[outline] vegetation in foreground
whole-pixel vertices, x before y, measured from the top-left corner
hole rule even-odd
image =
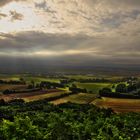
[[[139,80],[134,78],[108,79],[84,76],[71,77],[63,76],[41,77],[26,76],[22,77],[18,76],[19,77],[10,77],[11,79],[8,78],[8,76],[4,77],[0,81],[0,97],[4,100],[0,100],[0,140],[140,140],[140,113],[130,113],[118,114],[114,113],[111,109],[101,109],[90,104],[95,98],[99,97],[98,93],[100,90],[100,95],[114,97],[122,95],[126,97],[127,93],[133,96],[139,96]],[[22,98],[29,101],[33,101],[34,102],[25,102],[21,99],[11,100],[14,98]],[[116,107],[116,103],[115,105],[112,101],[108,103],[108,106],[112,105]],[[67,102],[69,101],[77,103],[81,104],[67,103],[64,104],[65,100]],[[128,104],[124,105],[128,107],[127,109],[128,113],[130,110]],[[47,103],[51,101],[51,103],[57,104],[57,106]],[[9,97],[8,103],[4,101],[8,97]],[[117,108],[121,109],[119,101],[119,106],[117,103]],[[134,104],[133,102],[131,110],[135,108]],[[45,100],[34,101],[32,100],[37,100],[39,99],[43,99]],[[100,97],[96,100],[101,100]],[[107,101],[105,101],[105,106],[107,103]]]
[[[116,114],[111,110],[100,109],[92,105],[83,105],[68,103],[55,106],[51,104],[48,104],[46,100],[43,100],[26,103],[22,100],[16,100],[6,103],[1,99],[0,114],[0,120],[1,118],[0,127],[0,139],[3,140],[140,140],[140,114],[136,113]]]

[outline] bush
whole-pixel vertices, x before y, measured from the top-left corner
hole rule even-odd
[[[1,136],[0,136],[2,139],[9,140],[13,140],[11,139],[18,140],[33,140],[42,139],[43,136],[42,135],[38,128],[38,127],[33,125],[32,122],[29,117],[27,117],[24,119],[16,117],[15,116],[14,122],[11,122],[7,120],[3,120],[3,121],[0,128],[0,132]]]

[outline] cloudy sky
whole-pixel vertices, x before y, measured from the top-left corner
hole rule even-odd
[[[11,67],[17,65],[24,65],[25,63],[37,65],[41,63],[44,67],[48,64],[58,65],[83,66],[101,66],[108,65],[138,66],[140,63],[140,0],[0,0],[0,54],[1,66],[7,65]]]

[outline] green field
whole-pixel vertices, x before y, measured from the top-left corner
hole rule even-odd
[[[34,81],[36,83],[38,83],[42,81],[54,82],[59,83],[60,81],[60,79],[58,78],[51,78],[39,76],[35,76],[25,75],[0,75],[0,79],[5,80],[9,80],[7,81],[12,80],[20,80],[20,78],[23,78],[27,83],[31,83],[29,82]]]
[[[77,87],[81,88],[85,88],[89,91],[93,91],[91,92],[97,94],[98,93],[100,89],[107,87],[111,87],[112,85],[112,83],[80,83],[76,82],[75,85],[76,83]]]
[[[65,77],[69,78],[70,79],[77,79],[75,80],[84,79],[90,79],[97,78],[95,76],[91,75],[66,75]]]
[[[30,76],[32,77],[28,76],[23,78],[25,79],[24,80],[28,82],[33,81],[36,83],[38,83],[42,81],[54,82],[59,83],[60,81],[60,79],[47,78],[46,76],[46,78],[40,77],[34,77]]]

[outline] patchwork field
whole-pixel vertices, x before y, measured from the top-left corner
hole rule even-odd
[[[140,112],[140,100],[138,99],[128,99],[112,98],[102,97],[102,99],[97,99],[92,102],[92,104],[93,104],[99,107],[104,108],[111,108],[116,112]]]
[[[124,99],[110,98],[106,98],[98,99],[96,98],[98,94],[100,89],[107,87],[111,88],[113,84],[114,83],[79,83],[81,82],[74,81],[74,82],[69,84],[70,87],[73,83],[74,84],[79,88],[84,89],[84,88],[88,90],[88,92],[90,92],[93,94],[84,93],[80,93],[63,97],[60,99],[56,99],[55,101],[51,101],[51,103],[56,104],[56,105],[59,104],[67,102],[77,103],[82,104],[86,104],[91,103],[96,105],[97,106],[107,108],[111,108],[116,112],[132,112],[130,111],[136,112],[140,112],[140,100],[136,99]],[[30,101],[43,99],[46,98],[56,97],[60,96],[64,94],[68,94],[69,92],[69,87],[61,88],[57,89],[56,91],[54,90],[46,90],[30,92],[11,94],[7,95],[3,95],[2,92],[7,89],[12,90],[23,90],[27,89],[27,86],[29,83],[30,85],[32,80],[33,81],[36,83],[38,83],[42,81],[46,81],[59,83],[62,77],[55,77],[51,78],[48,76],[49,77],[26,75],[0,75],[0,79],[9,80],[19,80],[21,77],[26,81],[27,85],[13,85],[9,84],[1,84],[0,87],[0,99],[5,99],[3,100],[8,101],[14,99],[19,99],[19,98],[23,99],[28,102]],[[63,77],[78,79],[89,79],[96,78],[95,76],[91,75],[68,75]],[[115,80],[113,81],[123,78],[121,77],[105,77],[104,75],[104,78],[106,78],[110,80]],[[113,92],[116,89],[112,89]],[[117,84],[118,83],[115,83],[115,87]],[[127,83],[121,82],[125,84]]]
[[[83,104],[87,104],[93,101],[96,97],[96,95],[92,94],[82,93],[77,94],[72,95],[59,99],[57,99],[57,100],[50,102],[56,105],[59,104],[69,102]]]

